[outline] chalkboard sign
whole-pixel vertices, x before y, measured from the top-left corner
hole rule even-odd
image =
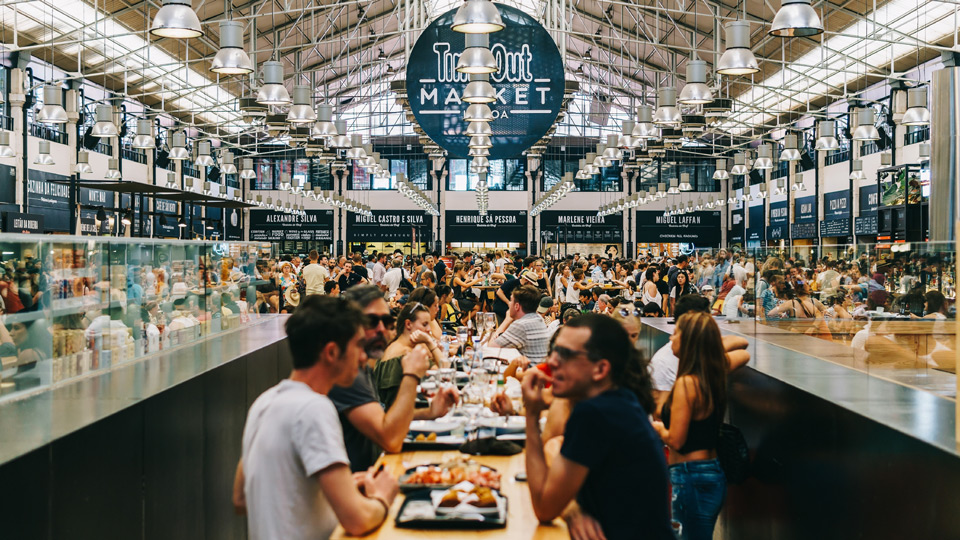
[[[552,243],[556,242],[585,243],[622,243],[623,218],[621,214],[613,214],[599,217],[595,211],[547,211],[540,213],[540,229],[545,234],[549,233],[547,240]]]
[[[820,223],[820,237],[836,237],[849,236],[851,233],[850,218],[843,218],[841,219],[836,219],[826,220]]]
[[[662,211],[637,211],[637,243],[686,243],[693,244],[697,247],[719,247],[721,240],[721,211],[704,211],[676,216],[665,216]],[[740,219],[742,232],[742,209]]]
[[[855,234],[859,236],[874,236],[878,234],[878,217],[876,213],[858,217],[855,220]]]
[[[527,231],[527,211],[490,211],[486,216],[481,216],[478,211],[447,211],[445,215],[446,242],[478,242],[525,243]]]
[[[333,238],[333,229],[334,221],[333,210],[305,210],[306,215],[302,216],[269,210],[251,210],[249,214],[250,240],[275,242],[288,241],[316,241],[331,242]],[[228,226],[230,218],[228,213]]]
[[[816,222],[798,223],[796,222],[791,225],[791,238],[798,239],[817,238],[818,234],[818,227]]]

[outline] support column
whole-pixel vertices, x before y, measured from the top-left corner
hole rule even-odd
[[[25,196],[28,173],[25,157],[27,153],[25,145],[26,138],[24,135],[26,127],[23,107],[26,101],[26,95],[24,89],[24,83],[25,71],[15,67],[11,72],[11,87],[9,97],[13,122],[13,133],[11,137],[11,145],[15,153],[15,170],[16,178],[15,201],[19,206],[21,212],[27,212]]]
[[[78,237],[81,233],[79,225],[80,221],[80,210],[77,183],[80,179],[80,174],[75,172],[77,160],[77,154],[80,149],[79,136],[77,125],[79,118],[78,105],[78,94],[76,90],[68,90],[66,100],[64,104],[67,113],[68,121],[66,125],[67,146],[72,149],[70,153],[70,171],[71,181],[69,199],[70,203],[70,213],[69,230]]]

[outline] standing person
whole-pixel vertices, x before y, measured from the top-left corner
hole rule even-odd
[[[402,263],[402,259],[396,258],[391,261],[391,269],[386,272],[381,282],[382,285],[386,290],[388,297],[393,297],[404,278]]]
[[[689,261],[687,256],[683,254],[676,258],[676,263],[668,269],[667,275],[668,283],[668,291],[672,291],[676,285],[677,275],[682,271],[686,271],[689,265]]]
[[[290,377],[261,394],[250,408],[244,429],[241,461],[237,468],[233,500],[236,508],[247,513],[249,535],[253,540],[329,538],[339,522],[349,534],[366,535],[387,520],[390,507],[398,492],[397,482],[388,471],[369,471],[357,477],[352,475],[336,410],[327,395],[335,385],[350,386],[366,358],[363,347],[363,314],[350,303],[332,297],[310,296],[285,324],[294,367]]]
[[[323,265],[319,264],[319,255],[316,250],[312,250],[309,254],[309,263],[304,267],[302,272],[305,285],[305,295],[316,295],[324,293],[324,284],[329,277],[329,272]]]
[[[348,261],[346,262],[342,271],[338,279],[338,283],[340,292],[344,292],[354,286],[366,282],[365,279],[353,271],[357,268],[353,263]]]
[[[533,509],[540,522],[557,518],[575,499],[578,510],[568,517],[573,538],[604,537],[610,540],[638,538],[665,540],[674,538],[669,519],[667,473],[662,444],[647,417],[653,406],[649,377],[641,357],[621,325],[610,317],[594,314],[574,316],[560,328],[547,361],[553,377],[538,369],[528,370],[522,384],[526,418],[526,470]],[[540,428],[540,415],[547,408],[542,389],[551,381],[553,396],[572,401],[574,405],[565,426],[560,454],[547,466]]]
[[[386,260],[386,254],[381,252],[376,257],[376,261],[373,265],[371,272],[370,279],[371,283],[382,288],[383,280],[386,273],[386,268],[385,264]]]
[[[726,495],[726,479],[717,457],[718,436],[726,405],[726,387],[729,362],[726,356],[719,328],[709,313],[690,312],[678,319],[671,341],[673,353],[679,358],[678,378],[661,411],[662,422],[655,422],[654,426],[664,443],[670,448],[669,469],[672,488],[672,518],[681,524],[683,538],[691,540],[711,540],[716,522]]]
[[[686,270],[680,270],[674,274],[674,284],[671,288],[669,297],[670,303],[668,313],[669,314],[674,312],[677,299],[682,296],[692,293],[693,289],[689,281],[689,276]]]
[[[579,290],[578,285],[581,285],[583,278],[583,270],[580,268],[575,268],[567,277],[567,285],[565,293],[565,297],[562,303],[562,311],[572,307],[579,307]],[[565,273],[569,272],[569,266],[565,271]]]

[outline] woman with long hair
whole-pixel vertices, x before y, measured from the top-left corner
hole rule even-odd
[[[683,296],[695,292],[690,282],[690,277],[686,270],[680,269],[676,275],[676,283],[669,293],[669,298],[670,302],[669,309],[669,314],[672,314],[675,310],[676,301]]]
[[[727,376],[729,363],[718,325],[707,312],[688,312],[678,319],[671,340],[672,350],[679,360],[676,382],[661,410],[662,422],[654,422],[654,427],[670,450],[668,459],[670,479],[672,486],[672,519],[680,523],[683,540],[711,540],[716,522],[726,494],[726,480],[717,458],[717,449],[720,426],[725,412]]]
[[[643,295],[641,300],[644,304],[653,303],[663,308],[663,298],[658,288],[657,284],[660,275],[658,268],[654,265],[650,265],[647,269],[645,275],[645,281],[643,285]]]
[[[439,340],[442,336],[442,329],[438,321],[441,305],[439,296],[434,289],[424,287],[420,287],[412,291],[407,302],[419,302],[428,308],[432,319],[429,323],[429,333],[435,340]]]
[[[436,318],[431,315],[429,307],[420,302],[411,300],[401,309],[396,322],[398,334],[393,342],[389,344],[382,357],[374,367],[373,380],[377,387],[381,402],[389,409],[398,393],[403,376],[402,358],[417,346],[422,346],[429,349],[432,365],[438,365],[443,359],[443,353],[430,333],[430,322]]]

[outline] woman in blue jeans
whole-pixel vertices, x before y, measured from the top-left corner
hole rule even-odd
[[[671,339],[673,352],[679,359],[677,379],[661,411],[662,422],[655,422],[654,426],[669,449],[669,473],[672,486],[672,519],[680,523],[682,540],[711,540],[716,522],[726,494],[726,479],[717,459],[717,443],[720,425],[725,411],[728,361],[717,324],[708,313],[686,313],[678,319]]]

